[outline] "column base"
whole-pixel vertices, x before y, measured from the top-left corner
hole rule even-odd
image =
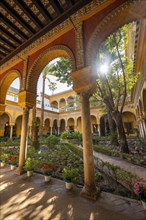
[[[85,198],[96,201],[100,194],[101,190],[98,188],[96,188],[94,192],[89,190],[86,190],[88,189],[84,186],[81,192],[80,191],[80,196],[84,198]]]
[[[18,175],[22,175],[25,171],[24,172],[23,167],[19,167],[15,170],[14,174]]]

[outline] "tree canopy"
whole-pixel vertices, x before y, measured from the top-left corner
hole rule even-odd
[[[133,60],[130,58],[126,56],[126,52],[128,43],[128,31],[129,25],[125,25],[116,32],[109,36],[99,49],[97,56],[97,73],[98,77],[97,82],[97,88],[96,93],[92,96],[98,100],[96,101],[103,102],[106,106],[106,107],[112,111],[117,111],[118,109],[121,113],[122,112],[125,104],[127,95],[129,95],[131,90],[137,79],[137,78],[133,73]]]
[[[71,60],[70,62],[69,58],[64,57],[60,57],[55,63],[51,64],[49,64],[49,68],[48,70],[50,75],[56,76],[58,81],[62,83],[67,83],[68,86],[72,84],[71,77],[70,79],[69,74],[72,70]]]

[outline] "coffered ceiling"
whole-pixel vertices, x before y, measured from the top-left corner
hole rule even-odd
[[[92,1],[90,0],[0,0],[0,65],[4,63],[39,37],[41,36],[66,19],[86,4]]]

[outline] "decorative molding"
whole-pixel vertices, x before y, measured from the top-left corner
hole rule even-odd
[[[26,79],[28,68],[28,63],[29,57],[27,57],[24,61],[24,70],[22,80],[22,86],[20,88],[21,91],[26,89]]]
[[[76,61],[77,69],[84,67],[84,52],[83,37],[83,24],[82,22],[76,25],[75,26],[75,31],[76,47]]]
[[[33,50],[37,49],[38,45],[43,47],[43,46],[48,40],[53,39],[53,37],[64,31],[66,29],[72,25],[70,19],[66,19],[66,20],[57,26],[52,29],[44,35],[39,38],[20,52],[15,56],[9,60],[0,67],[0,71],[1,73],[5,71],[5,69],[8,69],[11,65],[12,67],[12,62],[15,65],[18,60],[18,57],[21,57],[22,59],[26,59],[26,58],[31,52]],[[85,16],[93,10],[100,6],[101,5],[105,2],[107,1],[105,0],[95,0],[86,5],[78,11],[71,16],[73,22],[78,22],[76,21],[81,20],[81,18]]]
[[[67,46],[63,45],[56,45],[49,48],[42,52],[34,62],[27,76],[26,83],[26,89],[29,90],[27,91],[34,90],[30,92],[36,93],[36,83],[39,77],[41,72],[45,66],[46,64],[47,66],[48,62],[57,57],[60,56],[68,55],[69,59],[71,60],[73,72],[76,68],[75,63],[75,59],[73,54],[72,52]],[[49,55],[48,55],[49,53],[51,57],[49,60]],[[32,76],[36,76],[34,77],[32,79]],[[31,85],[33,84],[34,86]]]

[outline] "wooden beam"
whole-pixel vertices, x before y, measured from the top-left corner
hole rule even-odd
[[[4,58],[7,54],[3,52],[0,50],[0,53]]]
[[[8,45],[8,48],[9,46],[12,50],[16,49],[16,46],[14,45],[9,41],[1,36],[0,35],[0,39],[4,44]]]
[[[13,41],[18,45],[22,44],[22,41],[21,41],[15,36],[10,33],[10,32],[6,30],[2,27],[0,27],[0,32],[9,38]]]
[[[24,13],[25,14],[29,17],[30,20],[34,22],[34,23],[39,29],[44,27],[44,26],[40,20],[38,18],[33,12],[27,5],[24,1],[20,0],[22,1],[14,0],[15,4],[19,6]]]
[[[6,52],[7,53],[11,52],[12,51],[4,46],[6,45],[0,45],[0,48]]]
[[[40,11],[45,18],[48,23],[49,20],[49,22],[53,20],[53,18],[52,17],[46,9],[41,1],[42,0],[39,0],[35,1],[37,0],[32,0],[33,4],[37,5],[36,6]]]
[[[19,29],[8,19],[6,19],[8,18],[2,15],[4,14],[0,13],[1,21],[4,23],[11,29],[19,35],[22,37],[20,38],[26,39],[24,40],[28,39],[28,36],[27,36]]]
[[[20,16],[8,3],[4,1],[0,1],[1,8],[2,6],[8,13],[9,14],[20,24],[22,25],[24,29],[25,29],[31,34],[35,34],[36,32],[37,31],[33,30],[33,28],[27,23],[26,22],[23,18],[23,17]]]
[[[69,0],[65,0],[65,1],[68,6],[68,7],[72,7],[73,5],[73,3]]]
[[[58,15],[59,15],[64,12],[64,10],[59,3],[58,0],[50,0],[50,3],[54,9],[57,14]]]

